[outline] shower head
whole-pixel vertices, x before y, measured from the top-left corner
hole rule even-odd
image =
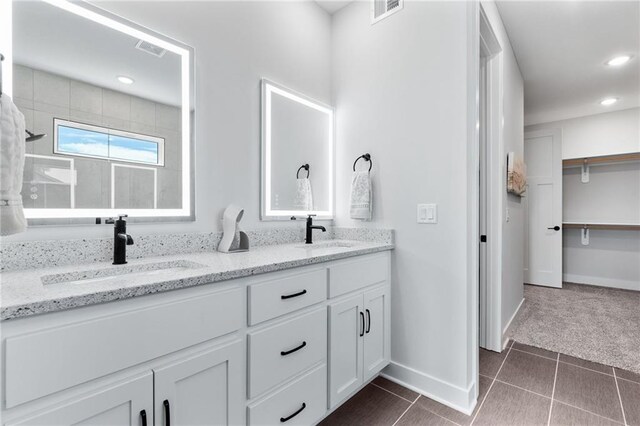
[[[26,142],[31,142],[36,141],[46,136],[46,134],[35,134],[30,131],[25,129],[25,130],[28,135],[27,139],[26,137]]]

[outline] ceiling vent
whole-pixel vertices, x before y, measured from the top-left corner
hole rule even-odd
[[[166,52],[166,49],[160,47],[148,42],[143,40],[138,40],[140,41],[136,44],[136,48],[159,58],[162,58]]]
[[[372,0],[371,13],[372,25],[378,22],[381,20],[386,18],[399,11],[403,8],[404,0]]]

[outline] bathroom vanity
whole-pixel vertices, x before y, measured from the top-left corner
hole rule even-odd
[[[390,361],[390,244],[335,241],[328,240],[308,248],[298,243],[263,247],[241,254],[202,253],[141,259],[116,267],[105,264],[59,267],[2,273],[2,420],[5,425],[90,423],[146,425],[229,424],[315,424],[379,373]]]

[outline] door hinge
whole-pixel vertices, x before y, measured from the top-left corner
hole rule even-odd
[[[480,242],[485,243],[487,242],[487,236],[485,235],[481,235],[480,238]]]

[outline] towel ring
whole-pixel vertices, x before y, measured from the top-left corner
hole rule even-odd
[[[309,178],[310,174],[310,168],[309,164],[304,164],[298,168],[296,175],[296,178],[299,179],[299,172],[303,169],[305,169],[307,172],[307,178]]]
[[[361,159],[363,159],[367,162],[369,162],[369,171],[373,170],[372,169],[372,163],[371,156],[369,153],[365,153],[356,159],[353,164],[353,169],[354,173],[356,170],[356,166],[357,162]]]

